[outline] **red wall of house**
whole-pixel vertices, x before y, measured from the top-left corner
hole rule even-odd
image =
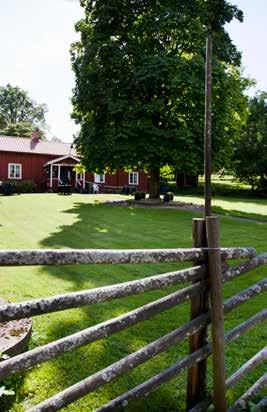
[[[0,152],[0,181],[8,180],[8,163],[17,163],[22,165],[22,180],[33,180],[39,187],[49,180],[48,176],[46,175],[43,167],[45,163],[53,159],[60,157],[59,155],[45,155],[10,152]],[[139,181],[138,185],[129,185],[129,173],[122,170],[120,170],[114,174],[105,174],[105,184],[98,183],[102,191],[104,191],[104,186],[116,187],[129,186],[136,186],[138,191],[148,192],[148,177],[143,171],[139,171]],[[86,180],[94,183],[94,174],[90,173],[86,173]],[[73,159],[64,159],[62,163],[73,163]],[[20,181],[16,179],[13,181]]]
[[[97,183],[100,187],[100,191],[104,191],[106,186],[107,187],[113,188],[117,187],[130,186],[134,186],[136,187],[138,191],[142,191],[146,193],[148,192],[149,185],[149,181],[147,175],[142,171],[138,171],[139,173],[139,178],[138,185],[133,185],[129,184],[129,173],[122,170],[118,170],[115,174],[105,174],[105,182],[103,183]],[[90,182],[94,182],[94,174],[90,173],[86,173],[86,180]]]
[[[47,162],[60,156],[56,155],[43,155],[22,153],[8,152],[0,152],[0,181],[8,180],[8,163],[17,163],[22,165],[22,180],[33,180],[38,186],[42,185],[45,181],[46,177],[43,166]],[[17,178],[13,181],[19,181]]]

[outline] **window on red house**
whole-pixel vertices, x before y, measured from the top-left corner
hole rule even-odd
[[[95,174],[94,177],[94,182],[97,183],[105,183],[105,174]]]
[[[8,166],[8,178],[11,179],[21,179],[22,177],[22,166],[21,164],[17,164],[9,163]]]
[[[137,172],[130,172],[129,175],[129,184],[131,184],[138,185],[139,177],[139,173]]]

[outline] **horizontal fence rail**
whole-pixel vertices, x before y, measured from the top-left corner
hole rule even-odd
[[[44,345],[7,359],[0,362],[0,380],[4,379],[78,348],[114,334],[150,318],[189,300],[193,300],[201,296],[207,299],[212,271],[210,256],[218,256],[221,267],[221,283],[227,282],[255,268],[267,264],[267,253],[257,256],[254,248],[226,248],[196,247],[198,248],[162,249],[106,250],[102,249],[48,250],[0,250],[0,266],[51,265],[96,264],[124,264],[182,262],[193,262],[193,267],[152,276],[140,279],[107,286],[15,303],[5,303],[0,305],[0,323],[65,310],[112,300],[190,282],[191,285],[121,315]],[[211,322],[213,306],[204,305],[202,312],[197,313],[190,321],[147,345],[53,396],[30,409],[31,412],[56,411],[115,379],[187,338],[191,338],[206,329]],[[109,411],[124,407],[131,401],[151,392],[183,371],[199,364],[214,352],[212,343],[203,340],[201,347],[197,347],[187,356],[148,380],[99,408],[98,412]],[[220,306],[225,315],[257,295],[267,290],[267,279],[263,279],[224,301]],[[222,336],[225,345],[234,340],[256,325],[267,319],[267,310],[263,310]],[[233,386],[247,373],[266,358],[266,348],[264,348],[224,382],[227,388]],[[239,410],[238,405],[248,399],[267,383],[264,376],[232,407],[231,412]],[[204,411],[213,401],[213,395],[207,395],[203,401],[197,402],[190,412]],[[226,259],[249,259],[231,267],[226,264]]]
[[[54,342],[4,361],[0,363],[0,380],[6,377],[13,373],[18,372],[60,355],[65,352],[73,350],[78,347],[97,340],[115,333],[140,321],[146,319],[143,308],[148,309],[155,308],[156,304],[168,301],[168,296],[129,313],[72,335]],[[151,344],[153,356],[172,345],[176,344],[187,336],[191,335],[195,333],[210,321],[209,313],[202,315],[180,328]],[[245,302],[250,298],[260,293],[262,289],[267,287],[267,282],[258,282],[258,283],[236,295],[226,301],[224,305],[224,312],[228,313]],[[189,292],[182,290],[170,295],[171,298],[174,295],[182,297]],[[147,355],[148,353],[145,346],[142,351]],[[134,367],[134,363],[131,358],[130,364]],[[131,321],[128,324],[125,320]]]
[[[208,344],[166,369],[145,382],[137,386],[131,390],[120,396],[103,406],[99,408],[96,412],[110,411],[122,408],[127,405],[130,400],[137,399],[150,393],[163,384],[174,378],[180,373],[194,365],[197,362],[199,362],[211,355],[212,351],[212,345]],[[267,319],[267,312],[262,311],[255,315],[245,322],[239,325],[226,334],[225,339],[226,344],[233,341],[256,325]],[[32,412],[39,412],[38,409],[32,409]],[[196,412],[195,409],[191,409],[190,412],[194,410]]]
[[[239,381],[241,379],[250,371],[260,364],[267,360],[267,346],[266,346],[248,361],[230,377],[226,380],[226,384],[229,389],[231,387],[237,384]]]
[[[119,284],[66,294],[23,302],[18,304],[10,303],[0,306],[0,322],[48,313],[66,309],[74,308],[85,305],[89,305],[117,298],[129,296],[147,291],[165,287],[191,280],[205,274],[206,270],[204,265],[182,270],[176,271],[132,281],[126,282]],[[251,261],[240,264],[231,268],[224,272],[223,277],[223,282],[230,280],[250,270],[267,263],[267,253],[254,257]]]
[[[263,254],[256,256],[250,260],[241,263],[226,270],[223,275],[223,282],[226,281],[230,280],[238,276],[248,272],[260,266],[265,265],[267,264],[267,253],[263,253]]]
[[[44,361],[48,360],[79,347],[111,335],[150,317],[162,311],[170,308],[189,298],[191,294],[190,289],[193,295],[200,284],[179,291],[168,296],[141,307],[125,314],[91,327],[48,344],[37,348],[4,361],[0,363],[0,379],[9,376],[9,374],[17,372],[33,366]]]
[[[190,262],[197,259],[205,258],[207,253],[207,248],[181,248],[177,249],[132,249],[128,250],[122,249],[115,250],[95,249],[65,249],[53,250],[49,249],[35,250],[0,250],[0,266],[39,265],[59,265],[82,264],[129,264],[167,262]],[[235,247],[233,248],[220,248],[221,254],[223,259],[251,258],[257,255],[255,248],[241,248]]]
[[[37,364],[44,362],[62,354],[73,350],[79,347],[111,335],[149,318],[165,310],[169,309],[186,300],[202,290],[205,286],[205,282],[201,282],[193,285],[139,308],[113,319],[91,327],[48,344],[11,358],[0,363],[0,379],[5,378],[11,374],[27,369]],[[267,289],[267,279],[265,279],[248,288],[224,302],[224,310],[227,314],[236,307],[244,303],[254,296]],[[209,315],[206,314],[198,320],[200,322],[199,326],[202,327],[209,321]],[[206,322],[202,321],[206,318]]]
[[[142,293],[147,291],[164,288],[173,285],[189,281],[203,276],[208,273],[205,265],[185,269],[166,273],[145,278],[113,285],[55,296],[48,298],[37,299],[16,304],[9,303],[0,307],[0,321],[4,321],[23,318],[27,316],[34,316],[46,313],[67,309],[74,308],[85,305],[89,305],[114,299]]]
[[[69,404],[96,389],[103,384],[107,383],[136,366],[155,355],[171,345],[177,344],[180,340],[186,336],[184,329],[179,337],[174,340],[166,340],[170,344],[166,346],[165,340],[162,347],[162,338],[150,344],[138,351],[126,357],[105,369],[91,376],[48,399],[35,407],[31,408],[29,412],[53,412]],[[171,367],[152,378],[153,385],[153,389],[168,381],[179,373],[210,355],[212,352],[212,345],[209,344],[173,365]],[[267,319],[267,310],[260,312],[252,318],[230,331],[225,337],[226,344],[234,340],[257,324]],[[143,394],[147,394],[152,391],[147,386]],[[195,325],[191,331],[192,334],[198,330]],[[187,335],[189,331],[188,324],[183,327],[187,329]],[[125,404],[120,406],[125,406]]]
[[[265,361],[266,361],[267,357],[267,347],[265,347],[254,356],[248,361],[230,377],[226,380],[226,385],[227,389],[228,389],[234,386],[249,372]],[[195,406],[196,407],[191,408],[189,412],[206,412],[209,407],[212,404],[213,398],[210,394],[207,398]]]
[[[244,410],[244,405],[246,405],[248,401],[252,399],[261,391],[266,388],[267,388],[267,373],[261,377],[247,392],[236,401],[232,407],[228,409],[228,412],[238,412]],[[264,411],[264,409],[261,410]]]

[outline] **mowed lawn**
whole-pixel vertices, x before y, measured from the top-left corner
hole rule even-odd
[[[11,197],[0,197],[0,248],[149,248],[190,247],[192,243],[191,232],[191,220],[200,214],[185,211],[116,207],[100,203],[106,199],[119,198],[115,196],[74,195],[65,197],[54,194],[29,194]],[[181,325],[189,319],[189,302],[165,312],[113,336],[83,347],[32,369],[21,378],[16,390],[16,398],[11,411],[22,411],[103,368]],[[161,273],[186,265],[168,264],[138,265],[91,265],[48,267],[0,268],[1,297],[13,301],[19,301],[122,282]],[[156,291],[86,307],[35,317],[30,348],[39,346],[126,312],[165,295],[178,287],[173,287],[166,290]],[[170,365],[188,353],[188,345],[186,341],[135,369],[123,377],[110,383],[64,409],[75,412],[90,411],[154,375]],[[142,400],[131,403],[125,411],[182,411],[184,407],[186,383],[185,372]],[[236,221],[224,216],[221,220],[222,230],[222,246],[254,246],[259,254],[267,250],[267,225],[262,223]],[[266,345],[267,326],[263,323],[227,347],[226,360],[227,375],[231,374],[247,360]],[[237,309],[226,317],[225,327],[227,331],[266,306],[266,295],[262,294]],[[249,286],[266,276],[267,268],[261,267],[227,284],[224,288],[224,296],[228,297]],[[258,367],[233,390],[228,392],[229,403],[239,396],[263,374],[264,365]]]
[[[212,175],[212,190],[213,194],[212,205],[213,212],[230,216],[242,217],[255,219],[263,221],[267,221],[267,198],[262,196],[260,197],[253,196],[250,190],[250,186],[236,181],[233,176],[225,176],[221,178],[217,175]],[[175,196],[175,200],[180,202],[191,203],[198,205],[204,205],[203,195],[195,193],[196,194],[187,194],[185,193]],[[199,180],[200,184],[204,185],[204,178],[202,175]],[[223,196],[222,193],[226,193]]]
[[[247,197],[245,200],[244,197],[232,196],[226,195],[228,196],[215,196],[212,201],[212,209],[214,213],[222,214],[228,216],[241,217],[249,219],[253,219],[267,222],[267,198],[259,198]],[[175,201],[183,202],[189,204],[191,203],[197,205],[204,205],[203,195],[176,195],[174,198]]]

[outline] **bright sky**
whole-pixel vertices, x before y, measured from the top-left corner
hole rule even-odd
[[[232,0],[231,3],[236,5],[244,12],[244,20],[242,24],[236,20],[230,23],[226,28],[233,42],[242,53],[243,60],[244,73],[257,81],[256,87],[252,90],[250,94],[260,90],[267,91],[267,55],[266,51],[267,31],[267,27],[266,23],[267,19],[267,0]]]
[[[72,141],[72,137],[77,128],[70,118],[71,108],[70,100],[74,83],[74,76],[71,69],[69,50],[70,45],[77,37],[74,28],[74,23],[83,16],[78,0],[0,0],[1,11],[0,16],[0,53],[1,57],[0,72],[0,83],[2,87],[8,83],[18,86],[28,91],[31,98],[40,103],[48,104],[47,122],[50,127],[49,137],[56,136],[65,141]],[[267,90],[267,56],[265,43],[267,39],[267,0],[237,0],[232,2],[238,5],[244,12],[245,16],[244,23],[233,22],[227,28],[234,42],[243,53],[243,64],[247,75],[257,80],[257,85],[256,89]]]

